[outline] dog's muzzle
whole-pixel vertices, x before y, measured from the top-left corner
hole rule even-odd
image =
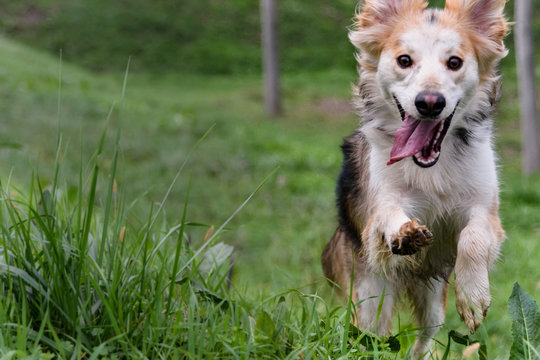
[[[393,96],[402,119],[402,126],[396,133],[390,159],[386,165],[390,165],[412,155],[413,160],[418,166],[426,168],[435,165],[439,159],[442,143],[451,123],[455,110],[445,119],[436,119],[442,112],[446,106],[446,101],[443,95],[437,92],[424,91],[418,94],[415,100],[415,105],[418,111],[423,117],[422,119],[416,119],[405,111],[395,96]]]

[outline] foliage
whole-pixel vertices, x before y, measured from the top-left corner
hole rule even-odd
[[[454,330],[450,330],[448,333],[448,340],[445,351],[442,357],[442,360],[447,360],[450,353],[452,339],[455,343],[467,346],[470,346],[474,344],[478,344],[478,350],[479,360],[488,360],[487,347],[483,340],[477,340],[470,337],[472,336],[462,334]]]
[[[540,358],[540,312],[536,303],[516,282],[509,300],[509,312],[513,320],[512,333],[514,341],[510,353],[510,360],[519,359],[536,359]]]

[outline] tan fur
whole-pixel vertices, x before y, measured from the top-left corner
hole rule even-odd
[[[405,18],[410,21],[414,22],[416,18],[426,7],[427,3],[422,0],[407,0],[396,2],[395,6],[389,9],[384,6],[381,6],[381,2],[376,0],[367,0],[364,6],[364,10],[356,15],[353,28],[355,31],[350,34],[351,42],[356,46],[363,49],[364,52],[359,60],[360,65],[373,71],[376,70],[377,57],[380,53],[384,44],[392,34],[400,19]]]
[[[342,228],[338,228],[331,240],[326,246],[322,255],[322,263],[324,275],[331,283],[341,296],[347,297],[351,294],[351,300],[353,304],[357,304],[359,300],[356,291],[351,291],[351,275],[356,271],[362,272],[364,267],[361,262],[357,261],[361,256],[360,249],[354,249],[351,240],[347,239],[347,235]],[[352,320],[354,325],[358,326],[360,320],[354,311]],[[353,266],[355,270],[353,272]]]
[[[489,220],[491,224],[491,225],[495,232],[498,239],[502,242],[506,236],[505,232],[502,227],[501,221],[498,214],[499,203],[499,199],[498,194],[495,194],[493,204],[489,213]]]
[[[350,292],[350,276],[352,272],[352,264],[353,260],[356,256],[355,252],[352,246],[352,242],[347,239],[343,229],[338,228],[330,241],[326,246],[322,255],[322,264],[325,277],[330,280],[332,285],[337,285],[336,290],[343,296],[348,296]]]

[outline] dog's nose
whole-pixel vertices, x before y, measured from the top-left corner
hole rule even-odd
[[[444,97],[441,93],[437,92],[427,91],[422,91],[416,96],[415,101],[415,105],[419,113],[424,116],[429,116],[433,117],[439,115],[442,111],[446,105],[446,101]]]

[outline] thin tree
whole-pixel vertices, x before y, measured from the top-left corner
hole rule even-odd
[[[280,84],[278,48],[277,33],[277,10],[275,0],[261,0],[260,7],[261,17],[263,60],[264,103],[266,111],[269,116],[277,116],[282,114],[282,110]]]
[[[516,21],[514,35],[519,86],[520,109],[522,141],[522,170],[524,174],[530,174],[534,172],[540,171],[540,158],[538,126],[536,103],[535,71],[534,66],[534,50],[532,25],[534,9],[533,8],[532,0],[515,0],[515,19]]]

